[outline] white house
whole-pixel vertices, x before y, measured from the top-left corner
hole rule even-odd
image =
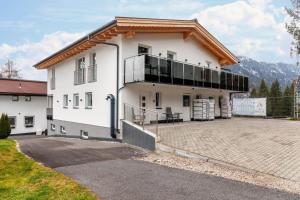
[[[38,132],[40,133],[46,130],[47,128],[46,110],[47,106],[47,84],[46,82],[26,80],[8,79],[0,79],[0,114],[4,113],[8,115],[10,122],[12,130],[11,135],[20,134],[30,134]]]
[[[243,76],[231,73],[225,66],[238,63],[238,59],[222,44],[195,20],[181,20],[159,19],[117,17],[114,20],[38,63],[34,67],[48,70],[48,86],[49,110],[53,111],[48,114],[48,133],[54,135],[79,136],[86,135],[90,137],[109,138],[115,137],[115,130],[120,129],[120,120],[124,118],[124,105],[131,105],[145,109],[155,110],[160,114],[158,120],[164,123],[166,108],[171,108],[172,112],[181,113],[178,120],[183,121],[193,120],[194,116],[192,103],[194,99],[205,98],[214,99],[214,111],[215,117],[221,117],[221,105],[220,98],[229,98],[231,93],[248,91],[248,78]],[[154,119],[147,117],[149,122]]]

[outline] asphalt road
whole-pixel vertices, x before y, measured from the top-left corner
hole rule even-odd
[[[281,199],[296,200],[300,200],[300,195],[288,193],[256,186],[249,184],[208,175],[177,169],[170,168],[146,162],[133,160],[131,158],[135,156],[144,156],[145,152],[139,151],[124,144],[108,142],[92,141],[86,141],[78,139],[55,138],[15,137],[18,141],[23,152],[38,161],[77,180],[82,184],[93,190],[102,199],[121,200],[157,200],[166,199],[179,200],[184,199],[199,200],[277,200]]]

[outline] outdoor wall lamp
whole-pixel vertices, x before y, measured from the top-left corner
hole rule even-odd
[[[159,56],[163,55],[161,54],[163,53],[159,53]]]

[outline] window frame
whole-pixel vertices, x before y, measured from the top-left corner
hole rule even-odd
[[[12,101],[17,101],[15,102],[19,101],[19,96],[17,95],[12,95]],[[15,98],[15,99],[14,100],[14,98]]]
[[[63,108],[68,108],[68,104],[69,100],[68,98],[68,94],[64,94],[63,97]],[[65,98],[66,96],[66,100]]]
[[[31,96],[25,96],[25,102],[29,102],[33,99],[32,98]]]
[[[183,94],[182,97],[182,106],[185,107],[190,107],[191,105],[191,96],[188,94]],[[186,100],[185,102],[185,97],[188,97],[189,101],[188,100],[188,105],[185,104]]]
[[[35,116],[24,116],[24,127],[27,128],[33,128],[35,125]],[[34,119],[32,120],[32,124],[27,125],[26,122],[26,118],[30,118]]]
[[[92,92],[86,92],[85,95],[85,108],[88,109],[92,109],[93,107],[93,97]],[[91,105],[87,105],[89,104],[88,97],[90,94],[91,96]]]
[[[75,109],[79,109],[80,100],[79,95],[79,93],[75,93],[74,95],[73,93],[73,108]],[[76,105],[77,101],[76,102],[76,98],[78,98],[78,105]]]
[[[67,133],[66,130],[65,126],[60,126],[60,133],[62,134],[66,134]]]
[[[56,129],[56,125],[55,124],[51,124],[50,126],[50,130],[53,131],[57,130]]]
[[[162,107],[162,93],[160,92],[155,92],[155,105],[156,109],[161,109]]]
[[[17,122],[16,117],[17,116],[8,116],[9,121],[10,125],[11,130],[12,129],[15,129],[16,127]],[[14,120],[14,125],[12,125],[10,119],[13,118]]]

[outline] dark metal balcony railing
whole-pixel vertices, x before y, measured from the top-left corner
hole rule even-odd
[[[187,63],[168,59],[164,58],[145,54],[132,57],[125,59],[125,64],[124,69],[125,73],[124,82],[126,83],[143,81],[145,82],[160,83],[189,86],[196,87],[200,87],[220,89],[237,91],[242,92],[248,92],[249,88],[248,83],[248,77],[232,73],[228,71],[222,70],[216,70]]]
[[[74,71],[74,84],[77,85],[85,83],[85,68],[77,70]]]
[[[91,65],[93,66],[89,66],[88,69],[88,82],[92,82],[97,81],[97,65]]]

